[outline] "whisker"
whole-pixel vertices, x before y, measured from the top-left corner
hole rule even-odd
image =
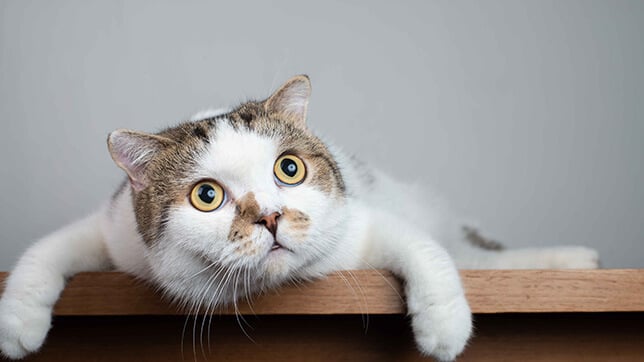
[[[209,351],[211,351],[210,338],[210,333],[212,320],[214,313],[218,307],[222,305],[220,298],[220,296],[223,296],[225,290],[228,286],[228,280],[230,277],[231,271],[233,270],[236,264],[228,268],[223,278],[222,282],[215,290],[209,302],[209,306],[207,310],[208,316],[208,345]]]
[[[365,310],[363,306],[364,301],[360,299],[354,287],[349,281],[344,274],[345,272],[349,273],[348,272],[347,270],[338,270],[337,275],[342,279],[344,283],[352,293],[354,297],[358,302],[361,314],[362,324],[363,324],[363,328],[366,328],[365,317]],[[363,298],[364,300],[364,296],[363,294]]]
[[[244,284],[245,290],[245,298],[251,312],[255,317],[257,315],[256,314],[253,308],[252,303],[252,293],[250,289],[251,276],[251,272],[249,267],[248,267],[244,269],[245,273],[244,281],[245,285]]]
[[[206,288],[202,291],[197,309],[195,311],[195,316],[193,326],[193,352],[195,356],[195,362],[196,360],[196,327],[201,307],[206,296],[211,287],[215,284],[216,280],[215,276],[211,276],[208,283]],[[202,356],[206,359],[205,353],[202,341],[200,336],[200,341]],[[203,318],[205,321],[205,316]]]
[[[211,262],[211,263],[207,265],[207,266],[191,276],[186,279],[189,280],[199,275],[209,269],[215,265],[216,265],[216,262]]]
[[[251,342],[256,343],[250,336],[246,331],[244,327],[243,326],[242,321],[249,326],[250,326],[245,320],[239,311],[237,301],[237,279],[235,283],[233,286],[233,300],[234,310],[237,321],[238,324],[240,328],[245,335]],[[239,276],[239,273],[236,275]],[[241,273],[241,268],[240,271]]]
[[[234,271],[234,267],[230,267],[225,269],[226,270],[222,278],[223,281],[216,287],[215,291],[212,296],[208,302],[204,315],[201,326],[200,333],[200,343],[202,351],[205,358],[205,352],[203,344],[203,332],[205,324],[206,318],[210,321],[212,318],[212,313],[214,313],[214,307],[220,304],[218,299],[220,294],[226,289],[230,277]],[[210,345],[210,339],[208,339],[209,352],[211,352]],[[194,333],[196,334],[196,324]],[[213,310],[211,311],[211,306]],[[210,329],[210,322],[209,327]],[[210,337],[210,335],[207,336]]]
[[[363,322],[363,326],[366,334],[368,330],[369,324],[369,307],[366,296],[362,287],[355,276],[355,274],[350,270],[345,271],[350,275],[353,280],[358,288],[359,291],[362,298],[362,303],[364,306],[364,311],[361,306],[361,310]]]
[[[378,274],[389,287],[398,297],[401,303],[404,303],[404,297],[399,293],[397,288],[381,273],[379,269],[375,267],[363,258],[359,256],[354,252],[349,250],[345,250],[346,253],[352,257],[355,258],[368,267],[369,268],[365,270],[371,270]]]
[[[188,298],[181,304],[183,304],[185,309],[190,301],[190,307],[185,320],[182,332],[181,341],[181,349],[182,359],[184,356],[184,345],[185,335],[187,328],[188,323],[191,316],[195,307],[197,302],[195,298]],[[208,285],[212,277],[213,276],[209,277],[205,284],[206,285]]]

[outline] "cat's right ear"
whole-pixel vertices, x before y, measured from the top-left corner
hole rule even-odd
[[[110,154],[116,164],[127,173],[131,184],[135,191],[141,191],[148,185],[147,172],[147,167],[150,161],[160,151],[175,142],[170,139],[155,135],[123,129],[118,129],[109,134],[107,141]]]

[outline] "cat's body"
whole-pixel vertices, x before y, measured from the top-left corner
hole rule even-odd
[[[597,268],[597,253],[581,247],[522,250],[484,250],[465,240],[478,238],[472,231],[464,232],[460,221],[451,217],[438,199],[432,199],[431,191],[408,186],[370,168],[317,139],[306,127],[304,122],[310,87],[308,78],[301,76],[292,79],[264,102],[249,102],[229,112],[204,113],[189,122],[155,135],[116,130],[108,140],[113,159],[130,177],[108,202],[94,214],[38,241],[25,253],[8,280],[0,305],[0,351],[13,359],[37,350],[43,343],[51,323],[51,309],[64,285],[65,279],[78,272],[116,268],[151,282],[193,312],[236,301],[247,294],[278,286],[285,281],[317,278],[341,269],[388,268],[405,280],[405,293],[417,344],[422,352],[448,361],[463,350],[471,332],[471,315],[453,260],[461,268]]]

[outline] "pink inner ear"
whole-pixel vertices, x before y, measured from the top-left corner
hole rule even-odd
[[[301,81],[296,81],[287,88],[283,90],[284,92],[277,101],[279,104],[275,105],[283,112],[301,116],[305,116],[307,106],[310,93],[309,92],[309,88],[307,84]]]
[[[155,153],[156,143],[154,140],[147,140],[140,135],[124,131],[114,131],[109,138],[109,142],[111,155],[117,165],[126,172],[134,189],[139,191],[146,187],[145,178],[145,171],[147,163]]]
[[[266,106],[268,111],[283,115],[296,122],[297,125],[303,126],[305,121],[308,103],[311,91],[310,83],[308,77],[303,75],[292,78],[288,81],[267,100]]]

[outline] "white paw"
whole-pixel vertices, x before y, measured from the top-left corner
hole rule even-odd
[[[430,355],[441,361],[452,361],[463,351],[471,334],[472,328],[472,318],[470,309],[465,298],[462,296],[455,299],[450,303],[442,305],[434,305],[426,308],[420,312],[412,315],[412,325],[414,332],[416,342],[420,350],[423,354]]]
[[[42,345],[44,341],[51,324],[51,308],[47,306],[30,306],[26,305],[19,300],[4,298],[0,302],[0,350],[4,356],[13,359],[19,359],[30,353],[37,351]]]
[[[555,269],[595,269],[599,267],[599,255],[597,251],[590,248],[579,246],[562,246],[560,247],[549,248],[544,250],[545,267]]]

